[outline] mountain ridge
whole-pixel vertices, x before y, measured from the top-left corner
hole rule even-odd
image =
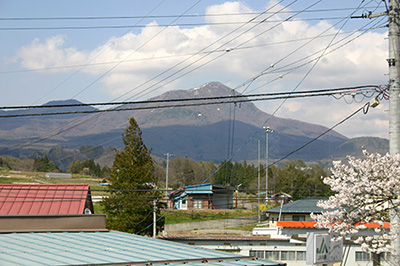
[[[0,154],[13,150],[14,154],[18,154],[18,147],[22,144],[25,151],[20,154],[28,154],[27,149],[48,149],[56,145],[68,148],[79,148],[79,145],[111,145],[118,148],[122,148],[122,135],[128,123],[130,117],[134,117],[142,130],[145,143],[155,155],[162,157],[164,153],[172,153],[176,156],[188,156],[196,160],[204,160],[218,162],[226,159],[231,152],[234,156],[234,160],[250,160],[257,157],[257,141],[261,140],[261,145],[265,146],[265,133],[262,127],[268,119],[268,126],[275,130],[270,136],[270,155],[279,159],[309,142],[313,142],[288,159],[300,158],[308,160],[317,160],[341,155],[343,150],[351,151],[351,144],[345,145],[350,139],[337,132],[328,130],[323,126],[291,119],[273,117],[257,108],[252,102],[235,103],[223,103],[215,105],[206,105],[182,107],[170,107],[159,109],[148,103],[139,105],[151,109],[129,111],[111,112],[86,115],[82,114],[64,115],[56,115],[26,118],[3,118],[0,124]],[[185,90],[172,90],[150,99],[160,101],[174,99],[185,99],[221,96],[228,96],[234,91],[220,82],[210,82],[200,86]],[[80,104],[75,100],[71,99],[63,101],[51,101],[44,105]],[[97,110],[91,106],[68,107],[68,110]],[[129,108],[138,105],[126,104],[116,108]],[[39,108],[39,110],[54,111],[60,110],[56,108]],[[383,141],[376,144],[384,145]],[[22,110],[18,112],[27,112],[27,110]],[[312,140],[321,135],[317,140]]]

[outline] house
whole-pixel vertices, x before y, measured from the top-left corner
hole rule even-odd
[[[266,216],[267,221],[273,222],[280,221],[312,221],[310,213],[319,214],[325,210],[317,206],[317,202],[321,200],[326,200],[326,198],[320,197],[311,197],[280,205],[270,209],[268,209],[263,212]]]
[[[235,189],[234,187],[208,183],[203,184],[188,186],[175,190],[168,194],[170,201],[170,208],[175,207],[176,209],[180,209],[184,210],[189,209],[233,209],[233,196]]]
[[[285,204],[289,203],[292,199],[292,196],[286,193],[282,192],[279,192],[274,194],[269,198],[269,202],[273,204],[274,205],[278,205]]]
[[[90,189],[89,185],[83,184],[0,184],[0,215],[58,215],[94,213],[94,212]]]

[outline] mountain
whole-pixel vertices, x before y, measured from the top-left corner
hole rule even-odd
[[[145,103],[120,105],[118,109],[143,107],[147,109],[140,110],[118,111],[86,115],[82,114],[55,115],[31,117],[0,118],[0,154],[19,156],[26,156],[38,149],[49,149],[55,146],[71,149],[77,149],[84,145],[122,147],[121,137],[128,123],[129,118],[133,116],[137,121],[143,132],[142,136],[148,148],[152,148],[152,154],[163,157],[166,152],[182,157],[187,156],[196,160],[214,161],[218,163],[226,159],[229,154],[233,154],[233,161],[246,160],[253,160],[257,158],[258,141],[260,139],[263,155],[265,151],[265,131],[261,128],[268,119],[267,125],[275,131],[269,135],[269,157],[275,159],[287,156],[293,151],[309,142],[312,143],[287,158],[294,159],[300,158],[306,161],[312,161],[349,154],[363,146],[367,148],[371,144],[384,147],[385,141],[373,143],[372,139],[353,142],[346,137],[332,130],[315,141],[312,140],[328,129],[319,125],[302,122],[297,120],[273,117],[257,108],[252,102],[232,103],[179,107],[158,108],[159,105],[172,104],[167,101],[173,99],[188,99],[231,95],[234,91],[219,82],[211,82],[201,86],[187,90],[175,90],[167,92],[152,99],[158,104]],[[37,113],[66,111],[62,105],[80,103],[74,100],[48,102],[46,105],[55,107],[34,109]],[[89,111],[97,109],[89,106],[68,107],[67,111]],[[29,110],[15,110],[11,111],[1,111],[0,114],[12,114],[27,113]],[[189,101],[184,104],[192,104],[196,101]]]

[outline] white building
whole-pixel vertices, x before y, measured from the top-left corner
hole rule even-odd
[[[316,202],[322,198],[309,198],[289,203],[266,211],[268,219],[264,224],[253,229],[252,234],[247,236],[237,235],[181,235],[177,236],[169,235],[162,238],[199,247],[229,252],[235,254],[246,256],[253,256],[273,261],[277,261],[288,264],[286,266],[295,266],[306,265],[306,236],[307,232],[323,232],[323,230],[317,229],[314,226],[316,222],[311,221],[310,214],[312,212],[317,213],[321,211],[316,205]],[[343,250],[342,265],[354,266],[352,265],[363,266],[372,265],[372,256],[362,250],[360,245],[356,245],[349,241],[344,241]],[[381,266],[389,265],[389,254],[380,254]],[[389,223],[385,223],[385,227],[389,227]],[[368,232],[373,234],[373,229]],[[370,225],[371,228],[375,225]]]

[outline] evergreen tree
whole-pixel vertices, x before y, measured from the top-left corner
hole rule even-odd
[[[107,228],[130,233],[151,234],[152,230],[151,226],[153,217],[153,200],[163,197],[161,193],[154,190],[157,181],[153,173],[153,163],[150,155],[151,151],[147,149],[141,138],[142,133],[135,119],[131,118],[123,136],[124,149],[121,151],[116,151],[116,155],[109,180],[112,184],[109,186],[110,192],[110,196],[102,202],[104,206],[107,217]],[[157,227],[158,231],[162,230],[164,221],[162,220],[157,222]],[[157,213],[157,217],[160,217],[160,209],[162,204],[158,202]]]
[[[49,160],[47,156],[44,156],[44,157],[37,159],[35,159],[33,165],[33,169],[34,171],[45,172],[49,172],[53,171],[60,172],[60,170],[53,162]]]

